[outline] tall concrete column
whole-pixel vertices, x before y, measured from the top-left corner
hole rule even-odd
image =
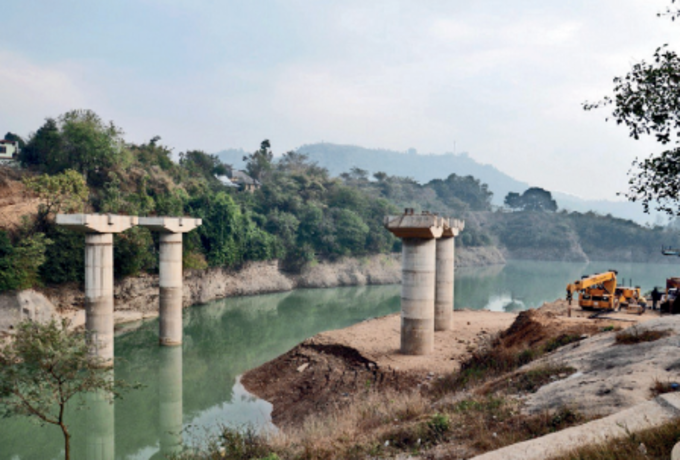
[[[161,233],[160,239],[159,287],[160,291],[159,318],[159,343],[167,346],[179,345],[182,343],[182,308],[183,292],[182,247],[183,233]]]
[[[414,214],[410,208],[402,216],[386,216],[384,223],[386,228],[396,236],[402,239],[402,275],[401,312],[401,352],[410,355],[423,355],[431,353],[434,347],[434,321],[436,257],[436,239],[442,235],[444,219],[431,213]]]
[[[454,238],[443,236],[436,240],[436,285],[434,330],[437,331],[453,330],[454,285]]]
[[[112,363],[114,356],[114,320],[113,316],[114,308],[113,285],[113,235],[109,233],[104,234],[86,234],[85,259],[85,295],[86,329],[89,333],[90,344],[93,354],[103,361],[102,365]]]
[[[202,219],[161,217],[141,217],[139,221],[139,225],[160,233],[159,295],[159,344],[166,346],[172,346],[181,345],[183,328],[182,321],[183,283],[182,252],[182,235],[201,225]]]
[[[181,346],[160,349],[160,357],[158,378],[159,390],[159,408],[160,452],[164,458],[179,454],[182,449],[183,407],[183,359]]]
[[[56,220],[57,224],[78,232],[85,233],[86,244],[85,251],[85,293],[86,331],[90,334],[91,346],[91,356],[102,366],[113,366],[114,351],[113,320],[114,303],[113,290],[114,277],[113,268],[113,233],[120,233],[137,224],[137,216],[127,216],[91,214],[58,214]]]
[[[434,238],[428,239],[422,238],[402,238],[402,281],[401,304],[401,352],[408,355],[425,355],[431,353],[434,348],[435,295],[436,250],[437,246]]]

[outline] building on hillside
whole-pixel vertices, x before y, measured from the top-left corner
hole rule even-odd
[[[237,170],[233,170],[231,176],[231,181],[239,186],[244,191],[252,192],[260,188],[261,185],[259,181],[251,177],[243,171]]]
[[[19,143],[16,141],[0,140],[0,160],[17,160],[20,149],[19,148]]]

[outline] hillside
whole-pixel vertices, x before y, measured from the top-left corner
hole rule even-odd
[[[328,169],[332,176],[336,176],[355,167],[367,170],[371,174],[381,171],[394,176],[410,177],[421,183],[425,183],[433,179],[443,179],[452,173],[462,176],[470,175],[489,185],[489,189],[493,192],[492,204],[499,206],[503,204],[504,197],[510,192],[521,192],[533,185],[515,179],[491,165],[479,163],[466,153],[455,154],[447,153],[442,155],[428,154],[418,154],[414,149],[404,152],[382,149],[369,149],[358,146],[323,143],[302,145],[297,151],[308,155],[309,159]],[[640,205],[625,201],[587,200],[560,192],[552,192],[560,208],[572,211],[584,212],[593,211],[604,215],[611,214],[616,217],[633,220],[639,223],[655,222],[656,214],[648,215],[644,213]],[[244,167],[243,156],[248,153],[241,149],[228,149],[218,153],[220,160],[239,169]]]

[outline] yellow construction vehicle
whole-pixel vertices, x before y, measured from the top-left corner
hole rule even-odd
[[[618,286],[615,292],[616,300],[619,308],[627,308],[629,309],[637,307],[646,308],[646,299],[642,296],[640,286],[630,287]]]
[[[583,277],[579,280],[567,285],[567,299],[570,305],[573,297],[573,293],[578,291],[579,295],[579,306],[585,310],[601,309],[612,310],[616,309],[616,290],[617,284],[616,277],[617,271],[611,270],[606,272]]]
[[[633,287],[617,286],[616,270],[610,270],[606,272],[582,277],[582,279],[567,285],[567,299],[570,305],[574,292],[579,291],[579,304],[583,310],[618,310],[624,307],[627,312],[640,314],[643,313],[646,307],[646,300],[641,294],[640,287]]]

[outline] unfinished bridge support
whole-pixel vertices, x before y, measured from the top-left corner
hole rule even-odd
[[[444,331],[451,330],[453,326],[454,286],[454,237],[441,237],[436,242],[436,277],[435,300],[435,320],[434,327],[435,331]]]
[[[72,214],[68,215],[58,214],[56,220],[57,224],[78,232],[85,233],[85,294],[86,330],[89,336],[92,357],[97,359],[100,365],[107,366],[113,365],[114,353],[114,320],[113,316],[114,306],[113,285],[114,281],[113,264],[113,233],[120,233],[137,224],[137,217],[131,216],[88,214]]]
[[[159,344],[166,346],[182,345],[182,320],[183,284],[182,251],[183,233],[187,233],[201,225],[201,219],[187,218],[157,217],[140,217],[139,225],[160,233],[159,286],[160,290],[159,301]]]
[[[415,214],[412,209],[407,209],[402,216],[385,216],[384,225],[389,231],[402,240],[402,279],[401,302],[401,353],[409,355],[426,355],[434,350],[434,330],[452,330],[454,266],[454,238],[465,225],[462,221],[454,221],[426,212]]]
[[[464,221],[449,219],[444,224],[444,229],[441,237],[436,240],[436,277],[435,300],[435,331],[445,331],[454,329],[453,328],[454,293],[455,261],[455,238],[464,227]]]
[[[434,315],[436,259],[436,239],[443,234],[443,219],[430,213],[414,214],[408,209],[405,214],[400,216],[387,216],[384,223],[386,228],[396,236],[402,239],[402,279],[401,302],[401,352],[408,355],[426,355],[434,350]]]

